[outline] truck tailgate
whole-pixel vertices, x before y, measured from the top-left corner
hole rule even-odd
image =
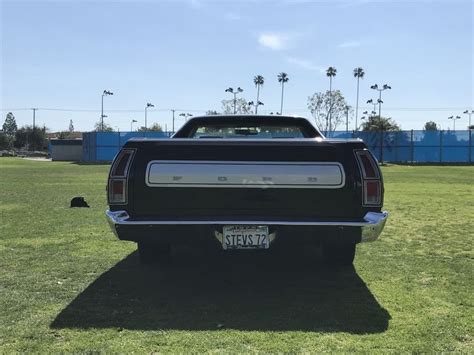
[[[334,142],[310,140],[207,140],[172,139],[159,141],[140,142],[129,182],[134,186],[129,190],[133,208],[130,212],[136,217],[151,218],[196,218],[213,215],[217,218],[243,217],[272,218],[358,218],[363,216],[359,190],[353,187],[358,182],[357,170],[353,150],[363,148],[363,144],[358,142]],[[126,148],[134,148],[134,142],[129,142]]]

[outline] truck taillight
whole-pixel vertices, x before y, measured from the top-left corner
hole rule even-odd
[[[110,176],[113,177],[126,177],[128,173],[128,170],[131,160],[135,150],[125,149],[121,151],[120,152],[115,160],[111,170]]]
[[[369,207],[377,207],[382,205],[382,186],[381,175],[376,160],[369,151],[365,149],[366,150],[357,150],[355,153],[361,174],[362,180],[362,195],[363,205]]]
[[[380,205],[381,203],[381,186],[380,181],[376,180],[367,180],[369,181],[364,181],[364,204],[369,205]]]
[[[109,203],[112,204],[122,204],[126,203],[127,194],[126,193],[126,180],[122,179],[110,179],[109,184]]]
[[[128,198],[128,178],[130,166],[134,155],[135,151],[134,149],[122,149],[119,153],[115,159],[111,169],[109,177],[108,190],[108,200],[109,204],[127,204]]]

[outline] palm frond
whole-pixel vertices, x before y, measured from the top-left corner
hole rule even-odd
[[[283,83],[285,83],[289,81],[289,78],[287,73],[283,72],[282,72],[280,73],[279,73],[277,77],[278,77],[278,82]]]
[[[264,83],[264,79],[265,80],[263,76],[262,75],[258,75],[256,76],[255,76],[253,81],[256,86],[261,85],[265,84]]]
[[[326,71],[326,75],[329,77],[331,77],[336,76],[337,72],[337,69],[334,67],[330,66]]]
[[[363,78],[365,74],[364,69],[360,67],[358,67],[354,69],[353,72],[354,77],[359,78]]]

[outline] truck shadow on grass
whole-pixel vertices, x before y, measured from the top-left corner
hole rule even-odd
[[[314,255],[303,255],[297,252],[245,252],[241,253],[217,252],[203,255],[198,252],[185,250],[176,252],[169,266],[140,267],[137,254],[132,253],[98,278],[63,310],[51,324],[51,328],[111,328],[145,330],[210,330],[223,329],[281,331],[347,332],[356,334],[377,333],[387,330],[390,315],[377,301],[353,268],[335,270],[322,266]]]

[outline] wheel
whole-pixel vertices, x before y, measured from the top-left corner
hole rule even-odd
[[[321,245],[323,259],[325,263],[329,265],[333,265],[348,266],[353,264],[355,253],[356,243],[338,244],[328,242]]]
[[[161,245],[157,244],[150,244],[142,242],[138,242],[137,244],[140,263],[144,265],[147,265],[159,262],[161,263],[165,263],[169,262],[170,258],[170,251],[171,249],[169,245],[165,244]]]

